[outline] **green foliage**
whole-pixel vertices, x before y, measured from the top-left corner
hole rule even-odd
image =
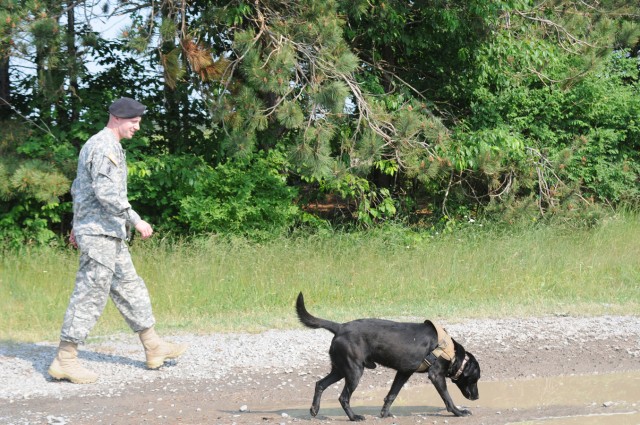
[[[621,51],[601,54],[597,62],[586,62],[584,57],[564,50],[562,45],[547,37],[535,38],[521,27],[516,29],[512,18],[513,27],[500,30],[475,51],[474,77],[464,83],[470,96],[471,113],[457,129],[451,142],[437,147],[438,157],[452,164],[455,173],[448,183],[447,196],[440,201],[454,210],[460,205],[479,205],[487,207],[486,213],[503,214],[511,222],[516,211],[535,220],[549,213],[572,218],[577,211],[598,210],[597,204],[617,205],[638,203],[638,151],[638,60]],[[438,167],[433,174],[429,167],[429,182],[449,171],[446,167]],[[586,47],[587,55],[593,50]],[[523,26],[529,25],[524,18]]]
[[[39,245],[52,241],[55,235],[51,228],[52,224],[61,222],[63,214],[70,208],[69,202],[62,202],[62,196],[67,193],[70,187],[70,182],[63,174],[50,164],[37,160],[31,160],[20,162],[16,156],[5,156],[0,159],[0,237],[1,245],[17,247],[26,244],[34,244]]]
[[[338,165],[331,156],[331,147],[327,140],[321,136],[328,127],[312,127],[307,129],[303,135],[298,138],[302,140],[297,144],[291,146],[289,156],[301,174],[310,179],[321,180],[325,178],[331,178],[334,174],[335,169]]]
[[[343,174],[341,178],[333,180],[329,180],[322,185],[322,189],[329,193],[335,193],[341,198],[356,205],[352,213],[359,226],[367,228],[395,217],[397,210],[394,199],[388,189],[371,187],[370,183],[367,179],[350,174]],[[387,163],[383,163],[389,173],[396,168]]]
[[[278,109],[277,117],[284,127],[288,129],[293,129],[301,127],[303,123],[304,117],[300,106],[296,103],[288,101],[283,103]]]
[[[213,233],[246,235],[251,237],[260,238],[285,232],[294,225],[300,214],[298,207],[293,202],[296,195],[295,189],[287,186],[285,176],[286,162],[274,151],[268,155],[231,161],[212,167],[200,158],[189,155],[167,155],[145,158],[132,164],[129,169],[131,202],[142,215],[151,217],[160,231],[168,231],[175,234],[185,232],[192,234]]]
[[[232,161],[219,165],[205,178],[195,182],[193,193],[180,199],[180,210],[177,219],[188,226],[189,230],[196,233],[227,233],[245,235],[254,238],[272,237],[287,231],[293,226],[301,211],[293,202],[296,195],[296,190],[286,185],[286,177],[281,172],[286,163],[275,152],[269,155],[256,157],[250,160]]]
[[[340,81],[333,81],[321,86],[315,94],[314,98],[318,104],[323,106],[327,110],[333,113],[340,113],[344,111],[345,107],[345,100],[349,95],[348,89],[344,83]]]
[[[202,158],[190,155],[166,155],[144,156],[137,160],[129,162],[129,185],[130,201],[136,210],[140,214],[153,222],[159,231],[182,233],[189,229],[189,223],[185,223],[179,219],[180,213],[180,201],[184,198],[193,194],[198,183],[209,178],[214,171]]]

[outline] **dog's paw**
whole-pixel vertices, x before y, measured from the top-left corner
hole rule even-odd
[[[366,419],[365,416],[361,415],[354,415],[354,417],[350,420],[355,421],[364,421]]]
[[[471,416],[472,414],[472,412],[470,410],[466,409],[458,409],[457,411],[453,412],[456,416]]]
[[[310,414],[312,417],[316,417],[318,413],[318,410],[316,408],[312,407],[310,409]]]
[[[389,417],[393,418],[394,416],[390,411],[386,410],[382,410],[380,414],[380,417],[383,418],[389,418]]]

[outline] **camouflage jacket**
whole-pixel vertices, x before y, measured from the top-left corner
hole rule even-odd
[[[73,199],[73,227],[75,235],[105,235],[123,239],[127,239],[127,226],[134,227],[141,219],[128,202],[127,193],[127,170],[125,154],[120,143],[110,129],[106,128],[90,138],[80,151],[77,171],[77,175],[72,185],[71,192]]]

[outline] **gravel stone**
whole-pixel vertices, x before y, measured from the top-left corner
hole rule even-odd
[[[143,349],[136,334],[129,333],[90,338],[88,345],[80,347],[80,359],[85,366],[99,373],[99,379],[95,384],[79,385],[50,379],[47,370],[57,350],[57,341],[26,343],[0,341],[0,423],[16,425],[37,424],[97,424],[128,425],[132,423],[243,424],[295,422],[310,417],[308,409],[316,380],[325,376],[330,370],[328,350],[333,335],[327,330],[300,329],[272,330],[260,333],[161,334],[166,340],[189,343],[188,351],[176,361],[168,362],[158,370],[146,370]],[[543,317],[484,319],[437,320],[450,334],[480,361],[483,381],[633,372],[640,371],[640,316],[572,317],[564,314]],[[558,417],[582,414],[586,407],[590,413],[627,414],[637,410],[635,400],[620,401],[603,398],[585,406],[550,406],[527,409],[489,409],[473,404],[474,416],[463,419],[466,425],[516,423],[545,416]],[[423,420],[427,423],[448,423],[447,412],[437,411],[442,406],[420,408],[418,412],[385,421],[375,417],[379,408],[377,401],[367,403],[376,406],[368,414],[382,425],[403,425]],[[394,373],[386,368],[366,371],[358,391],[368,389],[389,389]],[[324,400],[336,400],[344,383],[340,382],[327,389]],[[414,377],[404,391],[411,391],[414,385],[428,385],[423,377]],[[325,410],[316,420],[320,423],[332,423]],[[403,321],[422,322],[425,318],[404,318]]]
[[[22,343],[0,342],[0,398],[9,401],[41,397],[61,397],[76,393],[86,396],[97,393],[107,396],[116,396],[134,382],[165,382],[168,388],[175,379],[197,381],[218,381],[220,385],[255,382],[251,372],[258,366],[262,374],[279,375],[283,386],[293,385],[291,377],[310,375],[314,377],[323,376],[328,370],[328,348],[333,334],[324,330],[297,329],[293,330],[271,330],[257,334],[243,333],[218,333],[210,335],[180,334],[162,336],[169,341],[189,343],[189,349],[179,360],[168,362],[157,371],[146,370],[143,349],[135,334],[120,334],[91,339],[87,345],[79,347],[79,357],[85,366],[99,373],[99,382],[89,385],[77,385],[62,381],[52,381],[46,372],[56,352],[57,342]],[[611,350],[634,357],[640,356],[640,317],[631,316],[570,317],[566,316],[464,320],[456,322],[440,322],[454,338],[474,354],[479,350],[488,349],[495,353],[517,349],[526,350],[550,350],[568,344],[580,346],[604,339],[626,342],[624,349],[618,344]],[[406,321],[420,321],[424,319],[406,319]]]

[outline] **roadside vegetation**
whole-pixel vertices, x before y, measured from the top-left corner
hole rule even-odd
[[[382,317],[411,320],[430,318],[452,321],[473,317],[509,317],[566,314],[574,315],[635,314],[640,310],[640,243],[640,223],[635,215],[624,215],[606,219],[594,228],[565,228],[557,226],[532,226],[517,228],[488,228],[477,223],[468,223],[446,233],[408,231],[405,227],[390,226],[373,231],[349,233],[341,232],[287,237],[260,243],[241,238],[210,237],[184,242],[166,240],[157,235],[150,241],[135,241],[132,250],[137,269],[149,287],[159,327],[174,332],[259,331],[271,328],[294,328],[298,326],[294,310],[294,300],[300,290],[305,294],[308,308],[315,314],[338,321],[344,321],[362,317]],[[55,340],[72,289],[78,254],[73,249],[34,247],[4,252],[0,265],[0,340]],[[129,331],[110,301],[92,336]]]

